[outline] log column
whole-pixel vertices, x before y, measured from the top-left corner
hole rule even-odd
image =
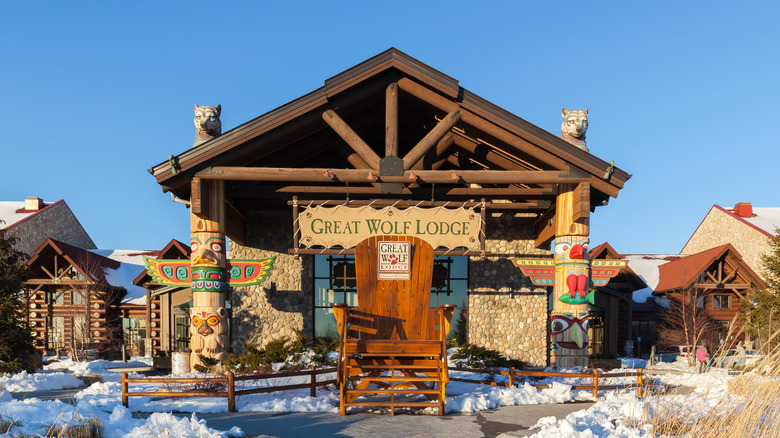
[[[225,296],[227,292],[224,181],[202,181],[195,177],[192,182],[191,215],[191,287],[193,294],[193,306],[190,311],[191,355],[190,365],[194,368],[199,363],[198,354],[221,360],[225,354],[228,334],[227,315],[225,307]]]
[[[590,291],[590,261],[588,257],[589,245],[589,187],[587,182],[578,185],[564,184],[560,185],[556,204],[554,253],[555,269],[555,277],[553,289],[553,308],[551,318],[552,364],[561,367],[587,366],[589,341],[588,332],[588,297],[592,303],[592,295],[588,295]]]

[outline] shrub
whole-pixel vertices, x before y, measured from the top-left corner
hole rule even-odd
[[[312,347],[313,352],[312,361],[318,365],[333,365],[332,361],[328,361],[327,357],[329,353],[335,350],[339,347],[340,342],[340,338],[325,339],[327,338],[321,338],[316,341]]]
[[[525,365],[522,361],[506,358],[497,351],[471,344],[467,344],[452,355],[452,359],[471,368],[507,367],[513,367],[517,369],[523,369]]]
[[[197,356],[200,362],[199,364],[195,364],[193,368],[197,371],[205,373],[209,373],[209,374],[214,372],[215,368],[220,362],[218,359],[207,357],[203,355],[199,354]]]

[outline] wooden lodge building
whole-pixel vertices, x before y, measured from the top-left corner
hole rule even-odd
[[[482,220],[478,240],[472,248],[436,248],[431,303],[459,305],[450,334],[466,335],[470,343],[490,348],[535,366],[548,364],[549,345],[550,288],[534,286],[509,259],[519,257],[550,258],[550,241],[556,237],[556,218],[564,213],[558,202],[559,194],[574,192],[573,220],[587,227],[590,212],[617,196],[630,174],[462,88],[458,81],[393,48],[324,81],[324,86],[158,164],[149,170],[164,191],[189,202],[193,214],[206,214],[217,202],[227,217],[220,223],[230,241],[228,259],[276,258],[269,278],[259,286],[235,288],[229,298],[232,309],[232,348],[238,351],[243,342],[260,343],[293,334],[293,328],[321,338],[337,333],[331,303],[354,304],[356,298],[353,249],[330,245],[307,245],[301,231],[301,217],[314,206],[382,207],[393,206],[399,209],[440,207],[472,209]],[[606,302],[605,306],[618,312],[619,304]]]
[[[23,291],[29,306],[28,320],[36,341],[36,348],[49,354],[57,352],[71,353],[74,349],[83,350],[85,344],[97,342],[107,344],[118,351],[123,342],[130,355],[145,355],[150,319],[147,315],[147,309],[159,303],[147,303],[145,290],[139,287],[133,287],[130,282],[144,268],[136,262],[143,256],[155,257],[157,252],[98,250],[88,250],[48,238],[35,251],[26,263],[27,273]]]
[[[669,305],[669,299],[677,294],[686,293],[696,301],[696,306],[703,309],[716,325],[712,338],[703,342],[713,351],[722,342],[733,344],[740,340],[749,340],[729,332],[729,326],[740,311],[740,300],[745,299],[751,290],[765,290],[768,286],[747,263],[733,246],[728,243],[693,254],[665,255],[627,255],[623,256],[638,274],[647,281],[648,287],[644,289],[637,289],[635,293],[643,298],[635,300],[632,332],[640,352],[649,353],[651,346],[661,344],[658,334],[658,322],[662,320]]]

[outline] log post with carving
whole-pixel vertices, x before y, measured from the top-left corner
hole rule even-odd
[[[200,363],[198,355],[219,359],[224,358],[228,333],[225,297],[227,292],[224,181],[201,181],[197,178],[192,181],[193,193],[191,211],[191,287],[193,295],[193,306],[190,310],[191,354],[191,368]]]
[[[550,329],[552,354],[552,364],[562,367],[588,366],[588,299],[593,300],[590,290],[589,227],[589,192],[587,183],[582,183],[576,186],[569,184],[560,185],[556,205],[555,238],[553,250],[555,274],[553,288],[553,304]]]

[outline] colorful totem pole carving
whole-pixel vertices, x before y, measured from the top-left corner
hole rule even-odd
[[[577,209],[581,217],[575,217],[575,207],[580,207],[576,202],[585,202],[589,205],[588,194],[567,185],[561,185],[556,205],[555,228],[555,238],[553,246],[553,260],[525,259],[513,259],[514,263],[538,286],[553,286],[553,308],[551,313],[550,330],[552,364],[562,367],[588,366],[588,303],[593,304],[595,290],[591,287],[605,285],[609,279],[617,275],[626,262],[611,260],[591,262],[589,258],[588,215],[582,215],[582,209]],[[598,270],[592,270],[591,266],[599,266]],[[577,201],[579,196],[586,199]]]
[[[227,340],[227,320],[225,310],[225,295],[227,291],[226,250],[224,231],[219,227],[225,227],[220,223],[191,213],[191,287],[193,294],[193,306],[190,310],[191,357],[190,363],[193,368],[200,363],[198,356],[200,354],[220,360],[224,357]]]
[[[191,368],[200,363],[198,355],[219,359],[224,357],[227,345],[228,324],[225,299],[229,286],[245,286],[258,284],[266,278],[272,268],[275,257],[259,260],[226,260],[226,251],[224,207],[224,187],[218,181],[207,194],[211,197],[207,203],[211,210],[201,215],[191,212],[191,252],[190,261],[182,260],[158,260],[145,258],[146,269],[155,281],[164,285],[184,287],[190,287],[193,294],[193,306],[190,310],[191,356],[190,364]]]

